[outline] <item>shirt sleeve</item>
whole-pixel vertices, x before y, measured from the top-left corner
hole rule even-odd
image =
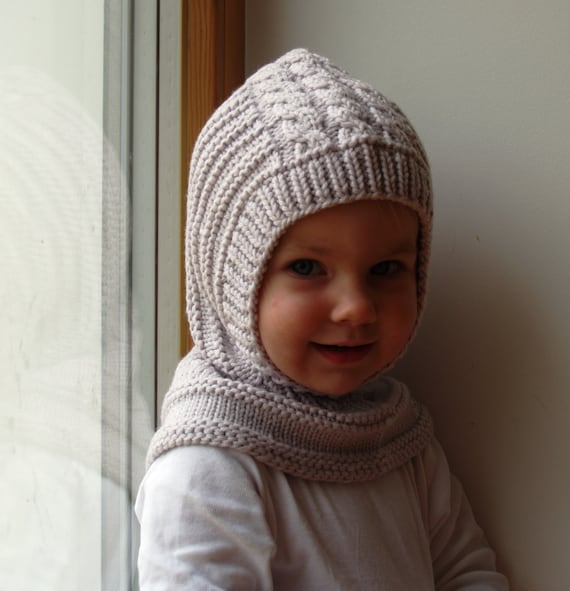
[[[188,446],[172,450],[157,459],[151,466],[140,487],[135,506],[135,510],[141,526],[141,538],[138,561],[140,591],[174,591],[190,589],[198,591],[222,590],[231,591],[272,590],[271,563],[274,546],[264,514],[259,476],[255,463],[251,458],[232,451],[202,446]]]
[[[489,546],[483,532],[475,520],[468,500],[460,483],[450,472],[444,453],[439,443],[435,442],[428,449],[424,458],[424,466],[428,491],[428,504],[431,553],[436,591],[508,591],[508,584],[506,578],[496,571],[495,554]]]

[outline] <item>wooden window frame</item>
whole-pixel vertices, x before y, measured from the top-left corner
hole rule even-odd
[[[245,26],[245,0],[182,0],[181,37],[181,183],[181,252],[184,253],[184,232],[186,221],[186,198],[189,161],[195,141],[203,125],[214,110],[244,80]],[[180,354],[185,355],[193,345],[186,319],[184,255],[181,259],[180,338]]]

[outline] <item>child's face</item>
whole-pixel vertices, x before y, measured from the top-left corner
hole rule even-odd
[[[328,395],[339,396],[350,392],[391,363],[406,345],[414,329],[417,315],[416,262],[418,223],[416,214],[406,206],[384,201],[366,200],[326,209],[297,221],[282,236],[270,261],[260,289],[259,302],[259,330],[262,345],[274,365],[287,376],[305,387]]]

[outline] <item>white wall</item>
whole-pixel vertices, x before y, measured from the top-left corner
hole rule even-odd
[[[570,541],[570,429],[570,362],[570,261],[570,195],[570,34],[570,4],[565,0],[400,1],[396,0],[247,0],[247,72],[293,47],[304,46],[325,54],[399,103],[418,129],[431,158],[436,196],[435,233],[428,306],[421,333],[407,358],[398,368],[417,396],[430,406],[453,468],[461,478],[515,591],[564,591],[570,587],[567,553]]]

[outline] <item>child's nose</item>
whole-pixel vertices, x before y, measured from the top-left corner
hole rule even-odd
[[[331,313],[331,318],[333,322],[340,323],[347,323],[354,325],[368,324],[374,322],[377,317],[377,313],[375,301],[366,286],[354,281],[348,281],[343,285],[338,287],[335,297]]]

